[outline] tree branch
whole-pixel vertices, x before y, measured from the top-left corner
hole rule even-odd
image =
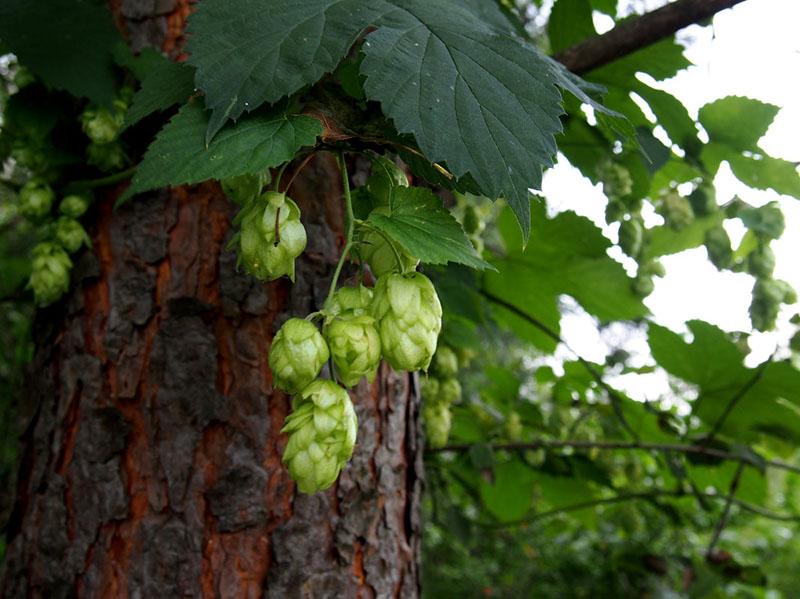
[[[605,382],[600,372],[589,362],[583,358],[567,344],[563,340],[558,334],[542,322],[523,311],[513,304],[483,289],[480,293],[489,300],[508,310],[533,325],[558,343],[562,343],[577,359],[601,388],[605,390],[609,397],[611,405],[619,422],[632,438],[638,441],[639,437],[635,430],[631,427],[622,411],[622,405],[623,399],[616,390]]]
[[[724,528],[728,521],[731,506],[735,498],[735,496],[744,467],[744,462],[740,462],[731,481],[728,493],[723,510],[719,520],[716,525],[708,546],[706,553],[707,558],[711,556],[715,547]]]
[[[757,461],[744,454],[733,453],[702,445],[639,442],[542,439],[537,441],[525,442],[518,442],[486,445],[490,450],[521,451],[545,448],[555,449],[560,448],[612,450],[637,450],[671,452],[702,455],[729,461],[733,461],[759,468],[764,466],[781,469],[800,474],[800,466],[778,461],[771,460]],[[431,453],[454,452],[461,453],[469,451],[475,444],[453,444],[438,448],[430,448],[425,451]]]
[[[681,29],[709,18],[721,11],[742,2],[744,0],[677,0],[661,8],[638,17],[621,23],[605,34],[590,38],[563,51],[553,57],[574,73],[582,74],[605,65],[672,35]]]

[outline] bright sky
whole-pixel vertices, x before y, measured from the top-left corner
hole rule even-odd
[[[800,0],[747,0],[733,8],[719,13],[714,19],[712,27],[690,27],[679,34],[679,38],[687,47],[686,55],[694,66],[668,81],[656,84],[682,100],[694,117],[703,104],[728,95],[743,95],[775,104],[783,108],[759,145],[771,156],[800,162],[800,40],[796,33],[800,18]],[[668,274],[664,279],[657,279],[655,291],[645,301],[656,321],[676,331],[685,331],[684,321],[702,318],[728,331],[751,331],[748,310],[753,278],[743,273],[720,272],[707,261],[705,250],[701,248],[663,258]],[[800,291],[800,200],[774,193],[751,190],[734,178],[725,163],[716,180],[718,200],[722,204],[736,195],[756,207],[777,199],[783,208],[787,225],[783,238],[772,244],[777,256],[775,277],[786,280]],[[605,197],[562,158],[557,166],[546,174],[543,191],[556,209],[571,209],[593,220],[611,239],[616,240],[616,227],[606,227],[604,219]],[[565,316],[562,321],[562,333],[568,344],[588,359],[603,361],[607,351],[592,320],[578,309],[578,314]],[[749,342],[752,352],[747,361],[751,365],[765,360],[778,344],[785,346],[794,329],[787,321],[798,309],[794,307],[782,310],[777,332],[752,334]],[[636,381],[616,381],[637,396],[654,399],[667,388],[662,377],[638,377]],[[745,231],[738,221],[729,221],[726,225],[735,245]],[[625,349],[648,353],[643,336],[630,339]],[[601,33],[611,26],[610,18],[597,14],[596,23]]]

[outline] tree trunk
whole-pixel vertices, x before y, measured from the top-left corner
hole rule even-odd
[[[9,525],[9,544],[2,588],[3,597],[353,597],[415,597],[419,595],[419,505],[422,468],[417,397],[411,377],[382,366],[373,385],[363,382],[351,392],[360,423],[355,456],[332,489],[312,496],[299,495],[280,459],[287,439],[279,431],[290,408],[289,397],[272,388],[267,359],[270,341],[283,320],[320,309],[343,241],[341,191],[334,158],[321,153],[311,161],[289,190],[301,208],[310,243],[297,264],[297,282],[260,283],[235,270],[235,254],[224,250],[234,209],[214,183],[139,196],[117,211],[111,209],[117,189],[99,202],[92,227],[94,248],[77,263],[72,294],[55,308],[39,314],[39,342],[26,401],[36,410],[25,433],[17,500]],[[161,35],[160,46],[174,45],[186,12],[181,2],[169,15],[147,15],[126,23],[136,46]]]

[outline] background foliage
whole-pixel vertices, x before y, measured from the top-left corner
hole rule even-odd
[[[413,178],[432,189],[405,190],[393,198],[392,215],[369,220],[414,253],[435,282],[446,314],[442,342],[458,355],[461,401],[453,406],[448,446],[428,450],[424,571],[427,596],[574,596],[793,597],[799,593],[800,474],[797,467],[800,436],[800,374],[796,341],[753,368],[745,366],[748,332],[727,333],[704,321],[687,322],[687,335],[651,323],[643,299],[663,272],[657,258],[704,245],[715,267],[753,275],[752,322],[756,331],[773,328],[779,310],[797,303],[793,290],[772,278],[770,242],[786,233],[779,207],[716,202],[712,181],[724,162],[744,184],[800,198],[797,165],[768,155],[758,145],[779,108],[754,99],[732,96],[705,105],[696,121],[677,98],[643,81],[668,79],[689,65],[680,43],[668,38],[576,79],[547,57],[594,35],[593,9],[617,18],[617,3],[606,0],[557,0],[543,30],[536,19],[539,3],[318,1],[285,4],[267,19],[257,2],[204,0],[192,21],[189,64],[174,65],[154,52],[131,56],[114,32],[108,13],[99,2],[57,3],[45,14],[8,1],[0,10],[0,39],[8,53],[3,56],[0,211],[0,488],[12,489],[16,442],[29,408],[20,389],[31,353],[33,296],[27,287],[32,244],[52,236],[51,223],[32,221],[21,213],[20,189],[33,174],[54,185],[60,198],[134,176],[122,202],[145,189],[260,173],[325,146],[322,128],[302,108],[330,106],[357,151],[361,141],[406,161]],[[529,197],[557,150],[608,196],[607,222],[618,223],[618,239],[608,239],[593,222],[569,211],[556,214],[546,197]],[[627,337],[647,335],[648,355],[632,356],[612,346],[604,363],[588,362],[564,346],[560,329],[563,314],[582,309],[621,347]],[[656,373],[668,377],[672,391],[654,402],[635,401],[611,383],[618,375]],[[276,57],[255,75],[246,67],[258,57],[226,54],[231,36],[239,42],[269,38]],[[102,144],[80,125],[87,111],[103,109],[115,118],[114,139]],[[749,231],[734,248],[722,223],[736,219]],[[645,226],[642,212],[658,212],[661,225]],[[36,26],[43,44],[18,35]],[[358,34],[370,22],[380,26],[363,40]],[[622,261],[608,256],[615,244],[628,256]],[[10,498],[0,496],[0,516],[7,517]],[[632,98],[633,92],[649,106],[653,121]],[[403,61],[390,63],[401,45]],[[475,251],[453,219],[459,219]]]

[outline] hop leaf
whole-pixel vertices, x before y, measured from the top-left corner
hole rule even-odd
[[[284,194],[275,192],[267,192],[247,204],[237,216],[237,221],[241,226],[240,232],[234,240],[238,239],[240,247],[238,262],[247,272],[263,280],[273,280],[285,275],[294,281],[295,269],[295,260],[305,248],[307,240],[305,229],[300,221],[300,211],[296,204]]]
[[[309,494],[326,489],[332,485],[351,456],[355,445],[357,429],[357,418],[351,401],[345,389],[328,380],[316,380],[307,386],[293,401],[293,411],[287,418],[282,431],[290,434],[283,457],[283,461],[301,492]]]
[[[56,244],[47,242],[39,244],[33,248],[32,253],[31,273],[29,281],[29,285],[33,290],[36,303],[40,306],[46,306],[58,300],[69,288],[72,263],[67,253]]]
[[[385,237],[375,230],[366,230],[362,236],[359,251],[362,259],[368,263],[372,272],[378,278],[385,274],[399,271],[407,272],[415,269],[419,261],[409,253],[407,249],[397,241],[393,241],[394,250]],[[374,209],[373,212],[386,215],[392,211],[387,207],[381,206]],[[397,259],[399,255],[400,265]]]
[[[380,361],[381,349],[381,343],[375,324],[375,319],[370,315],[365,314],[358,316],[341,316],[335,318],[325,326],[324,333],[329,345],[330,351],[340,379],[345,386],[350,387],[356,385],[361,378],[365,376],[370,383],[373,381]]]
[[[278,332],[273,340],[269,355],[269,364],[272,371],[274,384],[278,388],[292,394],[301,391],[316,378],[324,364],[330,356],[328,347],[324,339],[314,324],[303,319],[293,318],[286,321]]]
[[[434,287],[430,280],[419,272],[403,274],[390,274],[380,277],[375,287],[372,308],[372,313],[378,324],[383,356],[394,369],[412,371],[422,369],[426,371],[436,350],[438,335],[441,329],[442,308]]]

